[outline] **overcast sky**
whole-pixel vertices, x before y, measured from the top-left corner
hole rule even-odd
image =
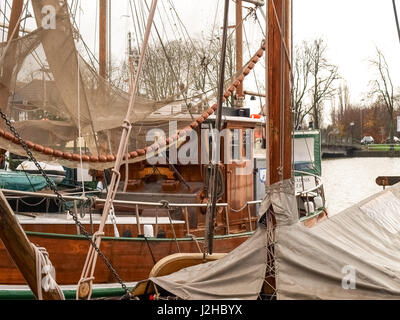
[[[368,93],[368,82],[375,77],[375,71],[370,67],[369,60],[375,56],[377,47],[384,53],[390,68],[392,78],[396,87],[400,86],[400,44],[398,39],[391,0],[294,0],[294,13],[293,20],[295,45],[305,40],[311,41],[321,36],[328,44],[328,59],[338,66],[340,74],[346,81],[350,89],[350,99],[357,104]],[[222,27],[223,11],[223,0],[174,0],[173,3],[180,18],[193,38],[211,29],[215,20],[218,25]],[[112,1],[112,54],[114,58],[123,59],[126,51],[127,32],[133,31],[132,16],[127,0]],[[90,48],[97,51],[97,44],[94,34],[98,30],[96,18],[97,0],[81,0],[82,11],[79,23],[82,33]],[[260,33],[260,26],[251,19],[246,28],[249,41],[256,47],[259,45]],[[168,0],[159,0],[159,11],[165,21],[165,14],[169,9]],[[229,24],[234,24],[234,1],[230,5],[230,19]],[[259,14],[259,19],[262,25],[265,23]],[[134,0],[137,5],[143,1]],[[397,5],[400,10],[400,0]]]
[[[375,72],[371,67],[369,61],[376,55],[376,46],[383,52],[387,60],[395,86],[400,86],[400,44],[398,39],[391,0],[294,0],[293,22],[294,36],[294,43],[297,44],[304,40],[312,40],[322,36],[328,44],[328,57],[332,63],[338,65],[340,74],[346,81],[350,89],[350,97],[353,102],[358,102],[368,93],[368,82],[375,77]],[[175,0],[173,2],[180,17],[193,37],[212,27],[216,17],[217,24],[222,25],[223,0],[204,0],[200,1],[188,0]],[[126,0],[118,0],[121,4],[118,8],[114,6],[113,24],[114,30],[129,30],[129,18],[121,18],[121,10],[127,11],[128,5]],[[256,33],[260,32],[258,24],[250,21],[247,28],[249,39],[258,42]],[[115,38],[116,44],[113,48],[113,55],[119,55],[123,49],[122,41],[117,38],[125,35],[121,34]],[[230,24],[234,24],[234,2],[230,3]],[[214,15],[218,6],[218,16]],[[264,23],[260,15],[260,23]],[[397,5],[400,10],[400,0]]]
[[[400,44],[398,38],[394,16],[392,0],[294,0],[294,38],[296,43],[306,40],[311,40],[321,36],[327,41],[330,61],[339,66],[340,75],[347,81],[350,88],[352,102],[358,102],[368,90],[368,82],[376,76],[368,61],[376,55],[376,46],[384,53],[388,63],[393,81],[397,88],[400,84]],[[400,10],[400,1],[396,0],[397,6]]]

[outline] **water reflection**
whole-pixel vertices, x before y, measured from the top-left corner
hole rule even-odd
[[[378,186],[375,182],[376,177],[386,175],[400,176],[400,158],[346,158],[342,159],[322,160],[322,175],[325,193],[328,204],[328,210],[331,216],[343,210],[373,194],[382,190],[382,187]]]

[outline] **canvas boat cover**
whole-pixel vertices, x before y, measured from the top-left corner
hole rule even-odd
[[[319,223],[312,228],[308,228],[298,221],[296,203],[292,191],[288,192],[288,188],[294,189],[292,181],[286,181],[273,186],[267,194],[259,211],[261,217],[272,204],[276,216],[277,224],[274,244],[275,248],[276,294],[278,299],[400,299],[400,183],[368,198],[353,206]],[[252,237],[225,257],[216,261],[184,269],[167,276],[148,280],[183,299],[257,299],[264,281],[268,239],[266,229],[260,225]]]

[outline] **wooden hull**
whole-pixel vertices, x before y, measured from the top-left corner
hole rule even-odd
[[[195,240],[189,238],[167,239],[147,238],[148,242],[143,238],[122,238],[104,237],[101,246],[101,250],[111,263],[122,279],[126,282],[140,281],[148,278],[150,272],[154,265],[152,254],[156,262],[168,255],[181,252],[186,253],[200,252]],[[79,281],[90,243],[85,237],[76,235],[51,234],[31,232],[26,232],[31,242],[44,248],[48,251],[50,259],[56,271],[56,280],[59,285],[75,284]],[[0,240],[0,284],[25,284],[26,282],[8,254],[2,242]],[[216,253],[228,253],[245,241],[252,233],[247,233],[225,236],[216,236],[214,246]],[[95,283],[115,283],[116,281],[99,256],[95,273]]]

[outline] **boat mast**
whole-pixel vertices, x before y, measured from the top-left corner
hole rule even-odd
[[[11,79],[13,67],[15,63],[14,54],[9,50],[6,54],[4,58],[3,68],[1,80],[0,85],[0,108],[6,113],[8,108],[9,88],[7,88]],[[7,38],[7,42],[18,38],[19,34],[19,26],[21,17],[23,10],[23,0],[14,0],[12,4],[8,29]]]
[[[4,57],[2,74],[0,84],[0,108],[6,115],[8,112],[8,102],[10,94],[10,84],[12,73],[13,67],[15,64],[15,56],[11,49],[6,52]],[[7,36],[7,42],[11,41],[19,37],[19,33],[21,18],[23,11],[23,0],[14,0],[12,4]],[[3,155],[8,151],[4,149],[0,149],[0,154]],[[1,159],[4,156],[0,156]]]
[[[236,0],[236,73],[240,72],[243,67],[243,33],[242,10],[242,0]],[[241,108],[239,107],[243,107],[244,94],[243,89],[243,82],[241,82],[236,89],[235,106]]]
[[[267,151],[267,160],[269,160],[269,166],[267,183],[271,185],[280,181],[292,178],[292,123],[291,100],[290,64],[291,46],[291,0],[267,0],[267,39],[266,72],[266,85],[267,89],[266,96],[268,116],[266,131],[268,136],[269,145]]]
[[[107,1],[109,0],[99,0],[99,75],[105,79],[107,75]]]
[[[13,40],[19,37],[20,21],[20,17],[22,13],[23,7],[23,0],[14,0],[12,6],[9,24],[9,27],[7,37],[7,41]],[[17,31],[13,33],[14,29]]]
[[[212,153],[213,158],[211,168],[210,190],[209,203],[207,207],[205,236],[204,257],[207,253],[212,254],[213,252],[214,224],[216,213],[217,191],[217,173],[219,169],[220,148],[217,143],[216,152]],[[216,115],[215,128],[219,134],[222,128],[222,109],[224,89],[225,61],[226,54],[227,34],[228,23],[229,3],[230,0],[225,0],[224,15],[223,30],[221,54],[220,60],[219,71],[217,106]]]

